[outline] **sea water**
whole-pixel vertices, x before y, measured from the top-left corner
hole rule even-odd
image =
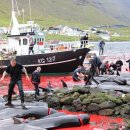
[[[121,56],[122,57],[124,55],[128,57],[129,55],[130,57],[130,42],[106,42],[104,51],[106,51],[104,53],[108,56],[113,56],[120,57]],[[94,45],[94,50],[99,50],[99,45],[98,47],[99,42],[91,42],[89,43]]]

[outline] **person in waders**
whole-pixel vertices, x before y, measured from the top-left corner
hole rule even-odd
[[[34,86],[35,90],[35,98],[37,101],[37,97],[40,95],[39,92],[40,77],[41,67],[37,67],[37,68],[32,74],[31,81]]]
[[[29,80],[29,79],[26,69],[20,64],[16,62],[16,59],[12,58],[10,61],[10,63],[7,67],[5,71],[4,70],[3,75],[0,80],[1,81],[3,81],[6,75],[9,74],[11,78],[10,81],[8,92],[8,101],[5,105],[5,106],[14,107],[14,105],[12,103],[12,93],[13,95],[15,85],[17,84],[19,91],[19,92],[21,99],[21,105],[23,109],[26,109],[24,102],[24,94],[22,82],[22,72],[24,72],[26,76],[27,80]]]
[[[93,59],[96,67],[97,67],[97,71],[96,75],[98,76],[100,73],[100,67],[102,64],[102,62],[100,58],[94,53],[93,55],[94,55]]]
[[[90,66],[88,70],[85,72],[88,72],[84,75],[86,75],[84,79],[85,83],[85,85],[91,85],[92,83],[92,81],[96,83],[98,85],[99,84],[97,80],[94,79],[94,77],[97,71],[98,74],[97,69],[97,68],[93,59],[94,58],[89,58],[89,66]]]

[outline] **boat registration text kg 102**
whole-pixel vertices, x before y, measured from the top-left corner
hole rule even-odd
[[[47,63],[51,63],[55,61],[56,59],[56,57],[54,56],[50,56],[50,57],[38,59],[38,63],[40,64]]]

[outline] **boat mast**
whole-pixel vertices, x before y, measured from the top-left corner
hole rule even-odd
[[[19,29],[19,25],[18,21],[16,17],[16,13],[14,9],[14,0],[12,0],[12,19],[13,27],[12,25],[11,35],[19,35],[20,34]]]
[[[29,4],[30,14],[30,22],[32,19],[31,8],[31,1],[29,0]]]
[[[12,11],[14,11],[14,1],[12,0]]]
[[[24,23],[24,12],[25,12],[23,8],[22,10],[23,20],[23,25]]]

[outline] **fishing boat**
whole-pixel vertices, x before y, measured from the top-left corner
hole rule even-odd
[[[80,49],[75,48],[70,44],[66,45],[62,44],[57,44],[52,49],[52,46],[46,47],[45,37],[44,33],[40,31],[40,27],[32,21],[30,21],[26,24],[19,24],[17,19],[15,10],[14,9],[14,0],[12,0],[12,25],[11,30],[9,35],[8,33],[8,40],[7,47],[2,49],[2,47],[1,46],[0,57],[0,73],[2,73],[5,69],[9,63],[10,58],[12,57],[16,57],[17,61],[23,65],[24,66],[25,66],[28,72],[31,73],[34,71],[37,66],[39,66],[42,68],[42,72],[45,73],[58,73],[71,72],[75,69],[76,69],[78,65],[82,65],[84,61],[86,55],[89,51],[91,49],[87,48],[78,48]],[[28,52],[31,44],[33,43],[33,54]]]

